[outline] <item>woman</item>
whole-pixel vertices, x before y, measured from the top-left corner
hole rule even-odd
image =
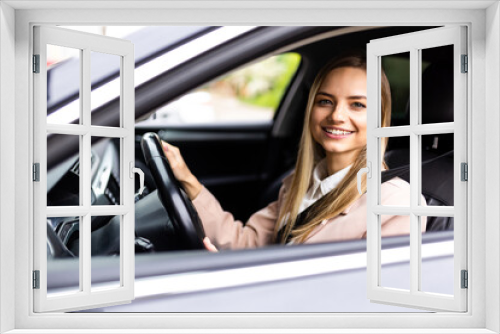
[[[318,74],[310,91],[295,171],[284,180],[277,200],[251,216],[245,225],[235,220],[230,213],[224,211],[216,199],[196,178],[189,170],[176,147],[163,143],[165,152],[176,177],[183,185],[199,214],[207,236],[204,241],[207,249],[214,251],[218,248],[240,248],[257,247],[275,243],[308,243],[336,241],[366,237],[366,195],[359,195],[357,189],[357,171],[366,165],[366,128],[367,124],[366,95],[366,59],[360,56],[344,56],[331,61]],[[398,177],[381,184],[381,205],[409,206],[410,185]],[[408,216],[381,216],[381,236],[409,234],[410,221]],[[389,126],[391,115],[391,100],[388,79],[382,74],[381,105],[383,126]],[[424,218],[421,225],[424,232],[426,223]],[[385,151],[386,141],[381,149],[382,156]],[[362,189],[366,189],[365,181]]]

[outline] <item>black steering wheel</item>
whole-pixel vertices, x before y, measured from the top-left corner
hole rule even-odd
[[[159,138],[156,133],[149,132],[143,135],[141,142],[141,147],[144,154],[145,160],[148,165],[157,186],[159,199],[169,215],[176,230],[181,234],[189,249],[204,249],[203,239],[205,235],[202,224],[197,212],[182,186],[175,177],[168,161],[165,155]]]

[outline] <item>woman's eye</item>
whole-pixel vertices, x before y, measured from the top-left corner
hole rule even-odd
[[[317,105],[324,106],[332,105],[332,103],[330,100],[326,100],[322,99],[324,100],[319,100],[317,103],[319,104]]]
[[[351,105],[355,108],[366,108],[366,107],[363,103],[359,102],[355,102]]]

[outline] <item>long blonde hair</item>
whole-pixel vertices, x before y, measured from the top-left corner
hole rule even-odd
[[[289,190],[284,196],[284,202],[281,206],[274,232],[274,239],[276,243],[286,243],[290,233],[293,243],[304,243],[311,231],[324,220],[337,216],[353,203],[361,196],[357,190],[357,173],[361,168],[366,166],[366,145],[361,149],[348,173],[335,188],[315,203],[304,219],[305,224],[295,227],[299,209],[304,197],[312,183],[312,173],[317,163],[326,156],[324,150],[313,138],[310,128],[310,119],[316,95],[323,82],[329,73],[337,68],[349,67],[363,69],[366,73],[366,57],[359,55],[353,54],[334,59],[323,67],[316,77],[311,88],[306,109],[302,133],[295,170]],[[389,126],[391,117],[391,98],[389,82],[382,70],[381,89],[381,106],[382,114],[381,120],[382,126]],[[381,154],[383,158],[387,143],[384,139],[381,146]],[[366,191],[366,177],[364,177],[362,183],[363,192]],[[283,222],[285,220],[284,233],[279,233]]]

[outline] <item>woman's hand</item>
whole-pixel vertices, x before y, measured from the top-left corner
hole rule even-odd
[[[218,252],[217,248],[213,245],[208,237],[205,237],[203,240],[203,242],[205,246],[206,249],[211,252]]]
[[[163,149],[171,167],[175,177],[182,185],[188,196],[191,200],[195,199],[201,191],[203,187],[196,177],[192,174],[185,162],[178,148],[163,141],[161,141]]]

